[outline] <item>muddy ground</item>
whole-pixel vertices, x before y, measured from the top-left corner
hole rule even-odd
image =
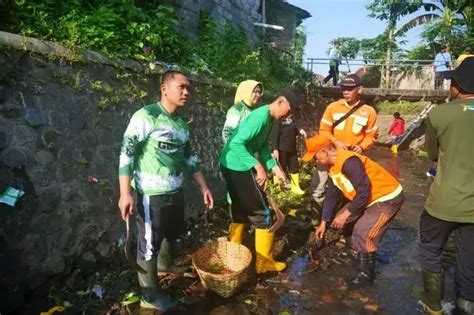
[[[403,186],[406,200],[400,212],[387,232],[379,249],[376,269],[378,278],[372,287],[352,292],[345,291],[344,280],[355,273],[355,263],[334,230],[327,233],[325,247],[308,251],[307,241],[312,232],[316,213],[309,208],[307,197],[295,203],[297,211],[295,217],[287,217],[285,224],[278,232],[276,245],[277,257],[288,263],[288,269],[280,274],[275,273],[257,277],[252,272],[248,282],[233,297],[226,299],[203,289],[197,278],[187,277],[174,278],[168,277],[162,280],[162,285],[184,302],[184,309],[176,314],[282,314],[419,314],[423,313],[411,295],[412,285],[421,283],[420,268],[417,256],[417,234],[419,218],[430,182],[425,173],[429,165],[428,159],[416,156],[414,152],[400,152],[396,158],[385,147],[377,147],[367,154],[378,161],[399,178]],[[91,266],[89,271],[79,270],[65,281],[55,281],[50,288],[45,288],[49,293],[47,299],[32,296],[30,306],[23,311],[27,313],[42,306],[44,311],[55,305],[68,305],[63,314],[153,314],[153,312],[139,309],[138,302],[123,306],[124,301],[133,302],[139,292],[136,278],[125,261],[120,247],[117,247],[116,258],[101,266]],[[188,222],[187,234],[181,241],[184,261],[204,242],[226,235],[227,225],[229,221],[225,204],[221,204],[207,216],[208,223],[204,224],[204,217]],[[449,310],[454,300],[452,254],[445,255],[446,271],[445,309]],[[288,211],[292,201],[280,199],[284,209]],[[253,248],[253,235],[249,234],[245,244]],[[309,185],[309,176],[303,176],[303,189]],[[99,287],[104,290],[101,298],[95,293]]]

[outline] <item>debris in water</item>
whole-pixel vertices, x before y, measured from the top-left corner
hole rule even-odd
[[[65,309],[65,307],[58,305],[56,306],[55,306],[51,308],[47,311],[45,312],[41,312],[40,315],[51,315],[57,312],[63,312]]]
[[[100,182],[100,180],[96,177],[92,175],[91,175],[89,176],[88,177],[88,183],[91,184],[95,184]]]
[[[289,290],[289,294],[290,293],[298,295],[301,295],[301,293],[297,290]]]
[[[363,306],[365,310],[375,312],[377,312],[379,307],[377,304],[373,303],[368,303]]]
[[[329,295],[325,294],[320,296],[320,300],[324,303],[328,304],[332,304],[334,301],[333,297]]]
[[[295,217],[297,212],[297,209],[290,209],[287,215],[290,216]]]
[[[130,293],[129,292],[121,302],[121,305],[124,306],[125,306],[136,303],[140,301],[140,296],[137,295],[133,292]]]
[[[95,284],[91,291],[98,297],[101,299],[102,299],[103,295],[105,292],[105,291],[101,286],[96,284],[96,286]]]

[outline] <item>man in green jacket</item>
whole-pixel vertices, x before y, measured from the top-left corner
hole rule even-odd
[[[281,92],[271,104],[262,106],[252,111],[246,119],[242,121],[222,150],[220,157],[221,170],[225,179],[228,190],[232,200],[231,210],[232,222],[229,233],[231,242],[241,243],[245,224],[249,221],[256,227],[256,270],[258,274],[270,271],[283,271],[286,267],[286,263],[274,261],[272,251],[274,236],[274,232],[269,229],[272,224],[272,218],[265,193],[268,181],[267,170],[273,170],[276,176],[284,180],[284,174],[272,157],[269,146],[269,139],[274,120],[285,119],[291,115],[291,111],[299,102],[297,95],[290,87]],[[254,157],[258,153],[258,158]]]
[[[456,70],[443,72],[444,79],[451,79],[450,91],[453,101],[438,106],[429,113],[426,128],[426,140],[429,157],[434,161],[438,162],[437,174],[431,187],[420,221],[420,254],[423,273],[423,279],[424,289],[414,288],[414,295],[423,305],[429,314],[442,314],[441,301],[443,294],[443,277],[441,261],[442,252],[450,234],[455,231],[455,237],[457,269],[455,282],[457,294],[456,309],[455,314],[474,314],[474,247],[472,243],[474,239],[474,141],[472,137],[472,129],[474,125],[474,58],[466,58]]]
[[[172,248],[184,226],[184,199],[182,187],[184,173],[193,176],[201,191],[205,205],[209,208],[213,208],[213,198],[201,171],[197,156],[192,152],[187,123],[177,114],[177,110],[186,104],[189,94],[189,81],[183,73],[175,70],[169,70],[162,75],[160,102],[145,106],[133,115],[124,134],[120,158],[119,174],[120,192],[119,206],[123,220],[127,220],[137,210],[138,214],[137,221],[138,231],[137,262],[147,273],[137,273],[142,292],[141,306],[162,311],[174,310],[179,306],[177,300],[161,291],[157,276],[157,257],[163,241],[167,240]],[[137,192],[137,203],[136,207],[132,194],[132,186]]]

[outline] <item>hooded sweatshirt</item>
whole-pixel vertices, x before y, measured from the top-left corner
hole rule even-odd
[[[263,86],[260,82],[252,80],[247,80],[241,82],[238,87],[235,94],[234,105],[229,109],[227,113],[226,118],[222,132],[222,138],[224,146],[227,143],[235,129],[239,126],[240,122],[249,115],[251,111],[255,108],[252,99],[252,93],[254,88],[259,84],[262,88],[263,93]]]

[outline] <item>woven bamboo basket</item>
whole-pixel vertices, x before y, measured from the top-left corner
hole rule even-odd
[[[249,249],[242,245],[224,240],[220,240],[215,242],[207,244],[195,252],[192,256],[192,263],[198,274],[204,287],[213,291],[225,298],[232,296],[236,291],[247,279],[247,272],[252,259],[252,255]],[[224,274],[211,273],[212,267],[217,265],[224,267],[231,272]]]

